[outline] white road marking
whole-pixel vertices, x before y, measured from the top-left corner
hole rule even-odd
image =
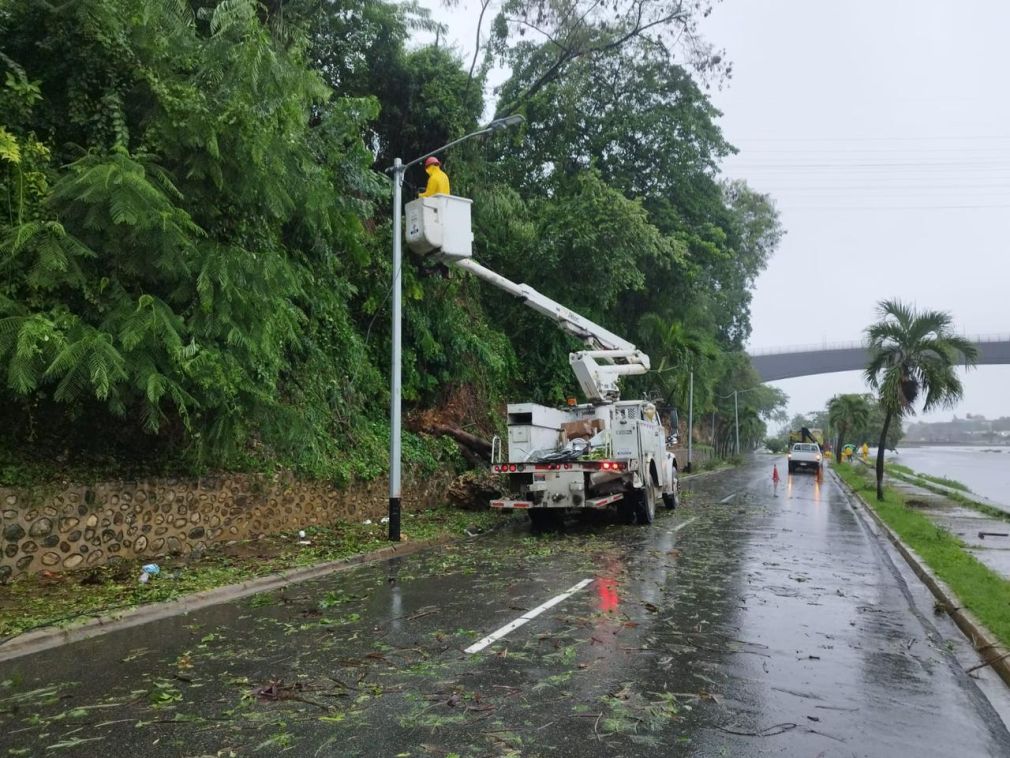
[[[692,518],[682,523],[675,527],[672,531],[675,532],[680,530],[696,520],[699,517],[692,517]]]
[[[464,653],[471,654],[479,652],[494,642],[531,620],[545,611],[555,606],[591,583],[593,579],[588,578],[581,581],[566,591],[554,597],[537,607],[529,611],[522,616],[504,626],[465,649]]]
[[[735,497],[738,493],[734,492],[718,502],[721,504],[723,504],[727,503]]]

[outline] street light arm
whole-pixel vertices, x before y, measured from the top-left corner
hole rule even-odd
[[[397,171],[404,172],[409,168],[420,163],[426,159],[474,137],[492,133],[519,124],[525,119],[517,113],[509,116],[493,120],[488,124],[480,129],[465,135],[440,147],[399,166],[393,166],[386,169],[386,173]]]
[[[720,399],[726,399],[736,394],[742,394],[759,389],[765,386],[761,384],[746,389],[740,390],[735,390],[725,395],[716,396]]]

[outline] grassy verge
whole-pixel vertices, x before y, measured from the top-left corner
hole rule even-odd
[[[142,566],[152,559],[124,561],[114,565],[46,577],[38,576],[21,579],[0,588],[0,641],[39,627],[71,623],[80,618],[171,599],[292,568],[345,558],[389,545],[385,525],[353,523],[326,527],[310,527],[305,530],[311,545],[303,546],[295,533],[283,533],[258,540],[217,547],[201,556],[157,559],[162,572],[145,585],[138,582]],[[501,523],[507,517],[491,512],[467,512],[445,507],[416,513],[404,514],[402,532],[405,539],[416,542],[454,535],[461,536],[469,525],[485,530]]]
[[[713,471],[722,469],[735,467],[741,465],[743,461],[743,456],[736,456],[724,459],[718,458],[712,458],[708,459],[701,464],[694,467],[696,472],[702,472]]]
[[[900,474],[913,477],[967,493],[971,492],[970,488],[958,481],[947,477],[929,475],[917,472],[906,466],[894,463],[886,463],[887,470],[896,474]]]
[[[987,567],[967,551],[963,542],[922,514],[907,506],[900,494],[885,486],[885,501],[877,502],[875,480],[870,469],[837,465],[833,468],[845,482],[865,499],[887,525],[907,544],[912,547],[937,576],[947,584],[965,606],[1005,645],[1010,645],[1010,582]]]
[[[938,482],[940,478],[936,477],[927,479],[920,474],[913,472],[907,476],[903,471],[894,469],[889,465],[888,470],[891,475],[898,479],[920,487],[934,493],[945,497],[952,501],[991,517],[1010,523],[1010,513],[994,506],[980,502],[958,492],[954,492],[935,486],[932,482]],[[908,470],[906,466],[900,468]]]

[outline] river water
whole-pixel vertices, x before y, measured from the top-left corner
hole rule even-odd
[[[919,472],[936,476],[945,476],[963,483],[975,493],[1006,507],[1010,508],[1010,446],[977,447],[957,446],[899,447],[899,453],[895,455],[888,453],[888,460],[899,463]]]

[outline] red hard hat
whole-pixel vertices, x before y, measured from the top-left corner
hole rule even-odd
[[[440,161],[435,156],[429,156],[425,161],[424,166],[427,167],[431,165],[440,165]]]

